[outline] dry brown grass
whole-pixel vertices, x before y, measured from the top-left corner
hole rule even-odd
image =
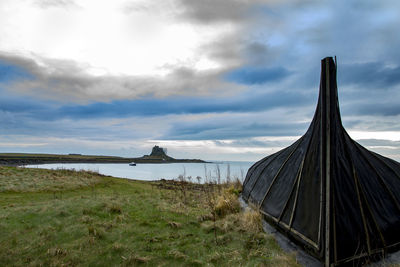
[[[181,252],[177,250],[174,249],[172,250],[169,252],[168,251],[168,255],[174,258],[175,259],[187,259],[188,257],[188,256]]]
[[[261,232],[263,231],[262,224],[262,218],[261,214],[258,210],[254,210],[249,208],[245,208],[247,209],[241,214],[240,219],[240,224],[245,231],[256,233]]]
[[[221,195],[217,196],[216,199],[215,207],[214,208],[216,213],[218,217],[223,217],[229,214],[236,213],[240,211],[240,204],[237,195],[233,193],[232,194],[233,190],[229,189],[232,187],[225,189],[224,189]]]
[[[244,232],[252,234],[256,234],[263,233],[262,224],[262,218],[259,212],[250,209],[246,209],[246,211],[242,212],[233,213],[226,216],[217,220],[215,226],[219,232],[228,233],[232,231],[239,232]],[[210,220],[205,220],[201,223],[203,230],[210,231],[214,229],[213,222]]]

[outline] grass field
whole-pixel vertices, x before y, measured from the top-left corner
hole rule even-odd
[[[260,214],[250,211],[240,211],[237,200],[238,187],[233,185],[217,189],[197,184],[162,182],[142,182],[102,176],[95,173],[80,171],[29,169],[11,167],[0,167],[0,266],[168,266],[297,266],[294,255],[288,255],[281,251],[274,239],[260,231]]]

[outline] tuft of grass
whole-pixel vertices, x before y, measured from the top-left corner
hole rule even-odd
[[[168,222],[168,225],[173,228],[181,228],[182,226],[182,224],[181,223],[170,221],[172,222]]]
[[[135,254],[131,254],[127,257],[122,256],[120,257],[124,260],[123,265],[124,266],[135,266],[140,264],[144,264],[149,262],[151,258],[147,257],[142,257]]]
[[[48,256],[52,256],[63,257],[67,255],[67,251],[65,249],[59,248],[51,248],[47,250],[47,254]]]
[[[243,213],[241,217],[240,218],[240,224],[245,231],[252,233],[258,233],[263,231],[262,224],[262,218],[261,213],[257,210],[255,210],[247,208]]]
[[[239,180],[237,179],[236,178],[235,182],[231,183],[229,187],[227,188],[227,192],[231,194],[233,194],[237,196],[239,196],[242,191],[242,186]]]
[[[216,199],[215,208],[215,212],[218,217],[223,217],[227,215],[232,213],[236,213],[240,211],[240,204],[238,198],[238,197],[234,192],[233,194],[234,191],[229,188],[224,190],[223,190],[222,194],[217,197]]]
[[[168,255],[175,259],[177,259],[184,260],[188,258],[188,256],[181,252],[177,250],[174,249],[170,251],[169,250]]]
[[[108,211],[111,213],[116,214],[120,214],[122,213],[122,209],[121,205],[120,205],[116,203],[112,203],[108,205]]]
[[[103,230],[92,225],[88,226],[88,234],[93,237],[97,238],[102,239],[105,237],[105,234]]]

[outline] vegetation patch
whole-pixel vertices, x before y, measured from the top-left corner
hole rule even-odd
[[[297,266],[294,255],[283,253],[272,237],[263,233],[260,226],[260,215],[251,210],[241,211],[236,194],[241,191],[239,183],[219,184],[211,181],[205,184],[193,183],[184,180],[174,181],[143,182],[102,176],[97,174],[77,171],[29,169],[8,167],[0,167],[0,260],[0,266],[196,266]]]
[[[226,189],[223,190],[221,194],[216,197],[215,209],[215,213],[216,213],[218,217],[223,217],[227,215],[228,214],[235,213],[239,212],[240,208],[240,204],[238,199],[238,195],[235,194],[235,189],[230,189],[234,187],[232,185],[230,188]]]
[[[79,171],[63,169],[55,170],[36,169],[32,168],[14,167],[0,167],[0,192],[35,192],[42,191],[61,192],[65,190],[78,189],[84,187],[90,187],[102,182],[101,175],[92,171],[85,171],[81,170]],[[54,197],[63,197],[60,195],[54,195]]]

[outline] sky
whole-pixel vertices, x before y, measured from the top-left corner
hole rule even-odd
[[[155,144],[167,148],[170,156],[177,158],[199,158],[207,160],[229,160],[256,161],[289,145],[306,132],[317,104],[320,72],[320,60],[328,56],[336,56],[338,64],[338,91],[343,123],[352,138],[369,149],[396,160],[400,160],[400,36],[400,2],[396,0],[200,0],[0,0],[0,152],[55,153],[64,154],[73,153],[138,157],[149,153]]]

